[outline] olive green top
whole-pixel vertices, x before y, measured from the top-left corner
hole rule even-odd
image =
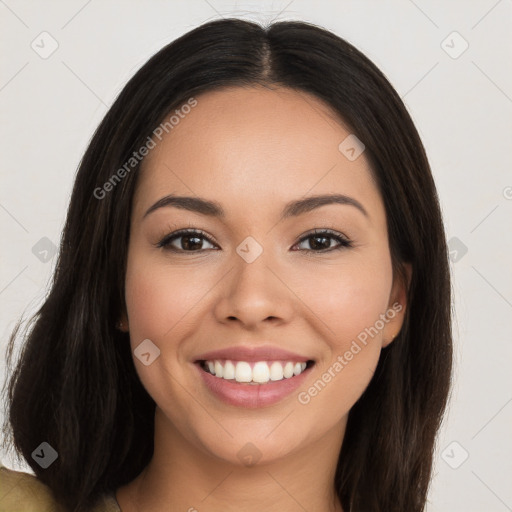
[[[26,473],[12,470],[4,466],[0,462],[0,512],[67,512],[55,500],[49,487],[44,484],[33,475]],[[115,498],[114,493],[109,495],[105,495],[97,506],[93,508],[90,512],[122,512]]]

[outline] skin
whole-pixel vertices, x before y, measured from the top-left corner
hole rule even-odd
[[[147,367],[133,357],[140,380],[157,404],[155,419],[155,455],[146,469],[133,481],[115,494],[123,512],[148,510],[217,511],[342,511],[332,483],[349,412],[370,382],[382,350],[401,329],[406,307],[406,285],[393,277],[384,206],[364,154],[350,162],[337,147],[350,133],[328,107],[314,96],[284,88],[234,87],[199,95],[197,105],[145,158],[134,198],[126,278],[126,308],[122,329],[130,332],[132,351],[146,338],[160,348],[160,357]],[[198,377],[193,362],[201,352],[238,345],[274,344],[317,361],[301,391],[306,390],[345,353],[360,333],[371,326],[397,302],[403,307],[308,404],[299,403],[296,391],[276,405],[253,409],[230,406],[211,395]],[[223,220],[170,206],[160,208],[143,218],[148,208],[169,193],[206,198],[220,203],[227,214]],[[316,194],[345,194],[359,201],[368,213],[368,218],[352,205],[331,204],[279,221],[285,203]],[[164,236],[185,227],[204,231],[215,243],[200,238],[199,249],[188,250],[183,237],[171,243],[181,253],[154,247]],[[328,238],[313,252],[315,239],[303,237],[316,228],[329,228],[351,239],[354,247],[320,251],[340,245],[334,238]],[[256,260],[248,264],[235,250],[248,235],[254,238],[264,250]],[[250,441],[262,457],[250,468],[241,462],[237,453]]]

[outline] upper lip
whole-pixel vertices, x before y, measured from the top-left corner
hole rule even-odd
[[[194,361],[215,360],[232,360],[252,362],[282,360],[297,362],[306,362],[313,359],[308,357],[270,345],[256,347],[244,346],[234,346],[204,353],[196,357]]]

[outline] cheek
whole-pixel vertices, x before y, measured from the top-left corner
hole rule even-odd
[[[301,281],[295,280],[294,288],[309,310],[317,316],[317,324],[321,330],[321,334],[333,349],[344,351],[346,346],[350,346],[350,341],[375,324],[381,314],[385,313],[388,303],[392,284],[391,263],[383,256],[379,263],[355,261],[335,267],[313,268],[310,275],[307,269],[302,273]]]
[[[134,361],[137,373],[144,387],[160,407],[171,409],[170,397],[180,396],[180,383],[186,381],[187,366],[183,364],[183,356],[180,351],[180,340],[188,338],[197,324],[194,320],[194,307],[198,306],[210,286],[203,280],[207,277],[201,272],[187,272],[181,267],[167,265],[161,257],[156,258],[141,251],[135,250],[129,255],[125,283],[125,298],[129,321],[130,339],[132,351],[136,349],[143,340],[149,339],[160,349],[160,356],[147,366],[140,363],[135,356]],[[175,403],[174,410],[183,413]]]
[[[208,290],[208,284],[200,272],[186,272],[178,267],[172,269],[161,262],[152,262],[151,258],[138,258],[136,254],[128,263],[126,278],[126,290],[125,294],[130,326],[131,335],[136,339],[142,339],[146,338],[160,340],[173,330],[173,337],[187,325],[187,317]]]
[[[159,276],[150,269],[146,267],[143,271],[128,273],[126,281],[126,301],[129,319],[131,335],[135,338],[144,337],[142,338],[159,339],[165,330],[171,328],[174,319],[180,313],[180,309],[184,306],[183,302],[180,298],[180,288],[172,286],[165,275]]]
[[[386,313],[392,282],[391,263],[383,257],[374,264],[346,266],[334,275],[317,275],[315,291],[309,294],[307,304],[313,311],[317,312],[321,322],[317,322],[330,348],[329,354],[319,362],[316,372],[316,377],[308,388],[302,390],[297,400],[312,413],[312,417],[323,417],[327,425],[333,424],[348,412],[360,397],[370,382],[380,357],[382,334],[382,322],[379,316]]]

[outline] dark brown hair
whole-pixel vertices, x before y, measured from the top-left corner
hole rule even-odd
[[[112,491],[134,479],[150,461],[153,451],[154,403],[141,384],[134,367],[128,335],[117,330],[116,323],[124,309],[124,287],[131,208],[136,182],[138,165],[99,200],[96,193],[141,146],[172,110],[203,93],[227,86],[282,86],[313,94],[325,102],[363,143],[385,206],[393,270],[403,276],[403,262],[410,262],[413,270],[407,298],[406,316],[400,334],[381,354],[377,369],[368,387],[351,410],[333,484],[346,512],[421,512],[424,508],[431,475],[435,440],[447,402],[452,369],[451,292],[447,247],[438,197],[429,165],[420,137],[401,99],[379,69],[347,41],[315,25],[298,21],[276,22],[266,27],[236,19],[222,19],[199,26],[158,51],[128,82],[96,131],[78,168],[50,293],[26,330],[22,352],[4,390],[8,411],[4,431],[11,446],[27,460],[39,479],[53,490],[55,497],[72,511],[80,511],[95,503],[101,494]],[[59,457],[48,469],[42,469],[30,455],[43,440],[56,449]],[[20,325],[19,321],[9,341],[7,360],[11,367],[14,344]]]

